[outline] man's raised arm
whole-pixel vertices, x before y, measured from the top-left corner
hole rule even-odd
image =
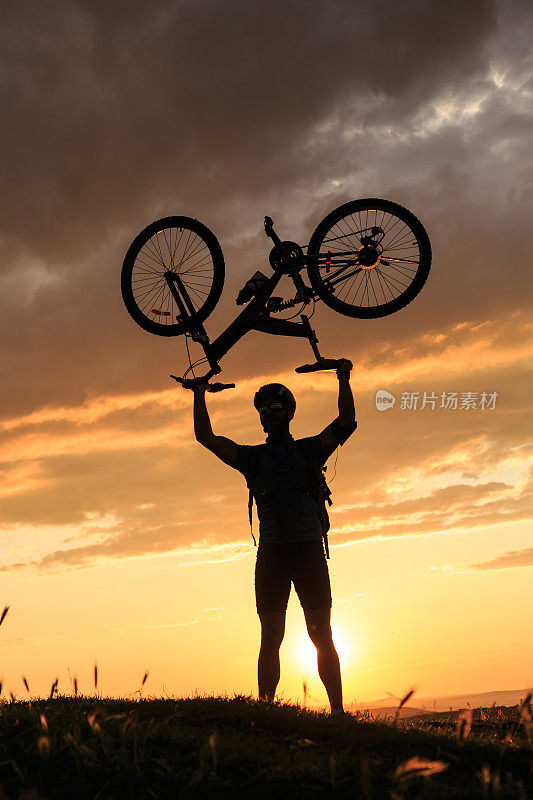
[[[193,415],[194,419],[194,431],[197,441],[212,452],[225,463],[234,468],[237,468],[237,444],[231,440],[225,437],[214,435],[205,401],[205,394],[206,388],[205,384],[196,384],[193,389],[194,393]]]
[[[339,413],[337,418],[320,433],[320,440],[322,452],[326,460],[332,454],[339,444],[343,444],[355,430],[357,426],[353,396],[350,385],[350,372],[353,365],[348,359],[342,359],[342,363],[336,372],[339,383],[338,408]]]

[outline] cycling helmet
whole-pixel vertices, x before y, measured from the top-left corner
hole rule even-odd
[[[287,409],[294,412],[296,408],[296,401],[291,391],[283,385],[278,383],[274,383],[261,386],[254,396],[254,407],[258,410],[262,401],[268,398],[272,399],[276,398],[283,402]]]

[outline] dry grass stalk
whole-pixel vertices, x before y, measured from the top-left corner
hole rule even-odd
[[[48,758],[50,751],[50,742],[49,737],[45,734],[41,734],[37,740],[37,746],[40,756],[44,758]]]
[[[414,756],[398,766],[395,772],[395,778],[401,781],[420,775],[430,775],[439,773],[447,769],[449,765],[445,762],[439,761],[433,761]]]
[[[95,689],[97,689],[98,681],[98,669],[97,664],[95,661],[94,670],[94,683]]]
[[[101,733],[101,727],[98,722],[97,719],[97,715],[94,711],[90,713],[89,713],[87,718],[90,726],[93,731],[97,733]]]
[[[522,721],[526,722],[530,722],[532,718],[532,710],[533,692],[528,692],[527,696],[523,700],[520,707],[520,716]]]
[[[512,730],[505,738],[505,746],[500,755],[500,760],[508,744],[512,743],[521,724],[523,725],[528,743],[533,746],[533,732],[532,709],[533,692],[528,691],[527,695],[521,702],[518,708],[519,712],[519,718]],[[533,767],[533,761],[531,765]]]
[[[149,675],[149,671],[147,670],[144,675],[141,684],[140,688],[134,692],[142,696],[142,690],[147,679]]]
[[[5,606],[0,617],[0,625],[2,624],[5,618],[10,607],[8,604],[7,606]]]
[[[362,786],[365,800],[371,800],[373,794],[371,776],[370,767],[367,759],[360,756],[359,759],[359,766],[361,781]]]
[[[498,771],[494,770],[492,773],[489,765],[485,763],[482,767],[481,771],[478,775],[484,785],[483,788],[484,796],[488,796],[489,787],[492,787],[492,791],[490,795],[498,794],[501,786],[500,776]]]
[[[130,711],[122,727],[122,736],[131,728],[135,728],[136,722],[135,712]]]
[[[63,736],[64,740],[74,747],[76,751],[82,754],[90,757],[94,757],[94,751],[85,745],[77,741],[76,737],[72,735],[73,734],[69,732]]]
[[[329,764],[330,782],[333,788],[335,788],[336,780],[336,761],[335,754],[331,753],[329,759]]]
[[[58,678],[57,676],[51,687],[49,698],[49,699],[53,699],[54,695],[54,693],[57,693],[58,685]]]
[[[76,698],[78,694],[78,685],[77,678],[75,675],[74,680],[74,692]]]
[[[30,693],[28,682],[25,676],[22,676],[22,679],[25,687],[28,694]]]
[[[394,723],[396,723],[398,719],[401,708],[406,704],[416,691],[416,687],[414,687],[410,690],[409,690],[401,700],[399,705],[396,711],[394,719]]]
[[[307,698],[308,687],[307,683],[305,679],[303,679],[303,683],[302,684],[303,688],[304,700],[304,707],[306,706]]]
[[[456,726],[456,740],[459,742],[464,741],[470,733],[472,725],[472,710],[469,708],[461,711],[458,718]]]
[[[216,773],[217,767],[217,756],[216,745],[218,737],[218,734],[215,730],[209,737],[208,743],[211,750],[213,761],[213,765]]]
[[[40,714],[40,720],[41,726],[43,731],[47,733],[48,731],[48,726],[46,718],[44,714]]]

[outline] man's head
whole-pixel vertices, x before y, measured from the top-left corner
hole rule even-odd
[[[254,399],[254,405],[260,415],[260,420],[264,431],[268,434],[280,433],[289,429],[289,423],[293,419],[296,407],[296,401],[291,391],[286,387],[281,384],[273,383],[261,387],[256,393]]]

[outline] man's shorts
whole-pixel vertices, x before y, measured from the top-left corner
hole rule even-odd
[[[259,543],[255,571],[256,608],[258,613],[286,612],[292,581],[303,609],[314,609],[331,608],[332,602],[329,574],[322,540],[308,540],[306,541],[279,543]]]

